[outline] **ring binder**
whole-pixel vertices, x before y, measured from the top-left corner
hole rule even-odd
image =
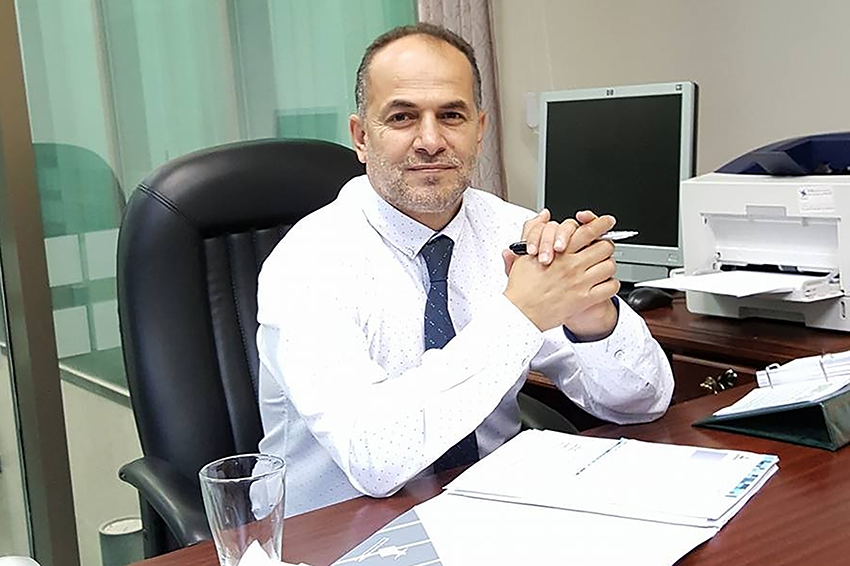
[[[759,389],[753,390],[732,406],[719,410],[712,415],[695,423],[694,426],[711,428],[774,439],[832,450],[836,450],[850,442],[850,351],[797,359],[782,365],[772,364],[757,373]]]

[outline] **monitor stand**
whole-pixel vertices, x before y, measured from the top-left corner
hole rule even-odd
[[[616,276],[622,283],[633,283],[657,279],[667,278],[672,267],[653,265],[624,263],[618,262]]]

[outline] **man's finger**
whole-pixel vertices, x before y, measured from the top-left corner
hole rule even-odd
[[[613,254],[615,248],[613,242],[604,240],[594,242],[589,246],[576,252],[574,252],[581,268],[588,269],[592,266],[610,259]]]
[[[527,242],[526,248],[528,255],[536,255],[539,250],[538,244],[543,227],[550,221],[550,213],[548,209],[544,208],[533,218],[528,221],[524,224],[522,239]]]
[[[583,210],[585,211],[580,211],[576,213],[576,220],[582,224],[586,224],[599,217],[593,211],[587,210]]]
[[[550,219],[550,213],[548,209],[544,208],[535,216],[526,221],[523,225],[521,240],[529,241],[529,235],[534,228],[546,224]]]
[[[567,219],[560,225],[555,238],[554,249],[558,252],[562,252],[566,250],[567,244],[576,230],[579,226],[579,223],[575,220],[571,219]]]
[[[573,235],[568,244],[566,252],[575,252],[587,246],[596,240],[602,235],[612,229],[616,221],[613,216],[608,215],[604,215],[593,220],[579,227]]]
[[[589,267],[585,272],[585,276],[591,287],[606,281],[615,276],[617,267],[615,261],[609,258]]]
[[[597,304],[609,299],[617,294],[620,289],[620,281],[615,278],[611,278],[603,282],[593,286],[588,293],[588,299],[591,304]]]
[[[554,245],[557,233],[560,227],[561,226],[555,222],[551,221],[543,226],[538,243],[538,260],[545,265],[549,265],[554,257]]]
[[[509,277],[514,261],[518,256],[508,249],[502,251],[503,262],[504,261],[505,274]]]

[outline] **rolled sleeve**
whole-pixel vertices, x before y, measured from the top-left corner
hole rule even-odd
[[[542,355],[531,366],[551,376],[561,390],[575,403],[597,417],[620,424],[625,424],[650,421],[663,415],[669,405],[673,390],[673,377],[666,355],[651,335],[642,318],[624,303],[620,303],[617,326],[606,339],[588,342],[571,342],[562,331],[559,336],[550,336],[550,341],[542,350]]]

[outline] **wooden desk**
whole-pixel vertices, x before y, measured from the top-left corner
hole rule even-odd
[[[850,333],[808,328],[798,323],[757,319],[737,319],[692,314],[687,309],[684,296],[680,296],[669,306],[642,313],[652,334],[669,356],[676,381],[675,403],[707,394],[699,385],[708,375],[716,376],[731,367],[739,374],[742,383],[753,381],[756,371],[772,363],[784,363],[796,358],[831,352],[850,350]]]
[[[672,407],[666,416],[655,423],[625,427],[609,425],[589,431],[595,436],[632,438],[678,444],[684,444],[776,454],[780,459],[778,472],[715,537],[676,563],[682,566],[760,565],[769,564],[796,565],[833,564],[845,563],[850,555],[850,461],[850,449],[832,452],[735,434],[690,427],[690,423],[739,398],[753,386],[734,388],[717,396],[707,396]]]
[[[587,432],[593,435],[609,437],[624,436],[646,440],[745,450],[780,455],[780,470],[715,537],[679,562],[682,566],[696,565],[707,566],[781,564],[785,565],[842,564],[850,554],[850,449],[835,453],[766,440],[690,427],[690,423],[720,407],[729,404],[744,394],[751,387],[740,387],[716,396],[708,396],[675,406],[659,422],[627,427],[609,425]],[[383,500],[360,498],[285,520],[284,557],[289,562],[303,561],[314,566],[328,565],[402,512],[438,493],[442,484],[453,478],[457,472],[415,482],[396,496]],[[217,566],[213,544],[208,542],[140,563],[145,566]]]
[[[687,309],[684,296],[680,294],[671,305],[641,313],[653,335],[667,354],[670,361],[676,383],[673,402],[678,403],[707,394],[699,385],[707,376],[717,376],[731,367],[740,375],[740,385],[754,381],[756,371],[772,363],[784,363],[793,359],[829,352],[850,351],[850,333],[813,329],[797,323],[759,319],[735,319],[692,314]],[[602,421],[587,419],[558,392],[546,378],[534,373],[528,380],[526,392],[554,407],[574,421],[581,430],[586,422],[597,426]]]

